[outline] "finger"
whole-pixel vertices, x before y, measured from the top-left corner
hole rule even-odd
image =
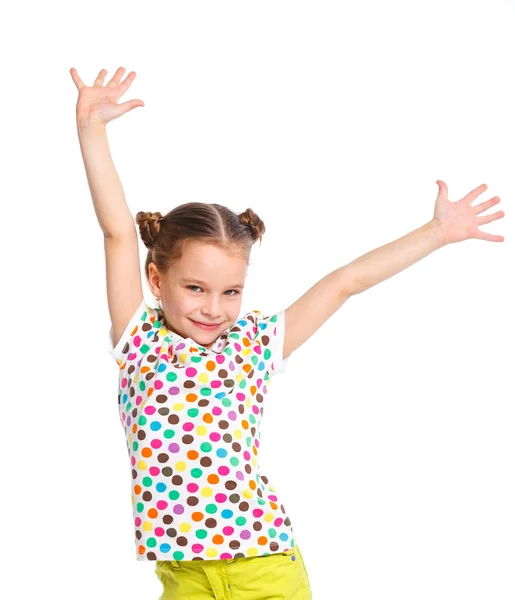
[[[488,186],[486,184],[482,184],[467,194],[463,199],[470,202],[471,203],[482,193],[486,190]]]
[[[114,87],[118,86],[121,78],[125,70],[123,67],[119,67],[113,76],[111,80],[107,83],[106,87]]]
[[[74,82],[79,90],[85,85],[79,76],[76,69],[71,67],[70,72],[70,73]]]
[[[123,115],[124,114],[137,107],[143,107],[144,105],[143,101],[142,101],[138,99],[134,99],[134,100],[127,101],[118,105],[119,111],[119,116]]]
[[[94,87],[102,87],[104,82],[105,75],[107,74],[107,70],[103,69],[99,72],[99,74],[95,80],[94,85]]]
[[[481,203],[474,207],[473,206],[475,214],[479,214],[483,212],[496,204],[500,202],[500,197],[496,196],[487,201]]]
[[[486,224],[504,217],[505,215],[504,211],[499,211],[490,215],[486,215],[477,219],[477,223],[479,227],[480,226]]]
[[[504,237],[499,235],[495,235],[491,234],[478,230],[476,237],[479,239],[482,239],[487,241],[502,242],[504,241]]]
[[[120,87],[121,95],[123,95],[127,90],[130,86],[134,80],[137,74],[133,71],[131,71],[124,80],[120,83]]]

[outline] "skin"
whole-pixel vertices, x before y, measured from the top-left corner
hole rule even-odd
[[[195,240],[187,240],[182,257],[170,266],[165,274],[160,273],[154,263],[150,263],[148,280],[150,288],[155,297],[161,298],[161,304],[168,329],[185,338],[190,338],[203,347],[209,348],[222,332],[229,328],[239,318],[248,265],[248,257],[237,248],[227,251],[206,243]],[[220,323],[219,327],[211,331],[201,329],[194,324],[191,319],[203,323]],[[197,283],[195,279],[206,283]]]

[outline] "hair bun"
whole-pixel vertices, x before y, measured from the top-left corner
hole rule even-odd
[[[249,229],[253,242],[261,238],[265,231],[265,226],[263,222],[260,218],[251,208],[247,208],[246,210],[238,215],[240,222]]]
[[[141,237],[146,247],[150,249],[154,246],[159,236],[161,227],[160,223],[164,218],[160,212],[149,212],[139,211],[136,216],[136,222],[139,227]]]

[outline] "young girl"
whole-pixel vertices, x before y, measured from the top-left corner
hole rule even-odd
[[[222,205],[192,202],[176,207],[166,214],[139,211],[136,218],[143,242],[148,249],[144,272],[158,306],[149,306],[143,297],[136,230],[108,150],[106,123],[143,104],[139,99],[117,104],[136,76],[133,71],[121,82],[124,70],[120,67],[104,88],[105,69],[100,72],[92,87],[86,86],[72,67],[71,74],[79,92],[76,114],[80,145],[96,214],[105,239],[108,305],[112,324],[108,349],[119,365],[119,412],[126,435],[132,478],[132,498],[137,561],[156,561],[156,573],[164,587],[162,600],[198,598],[261,600],[268,598],[303,600],[312,598],[308,576],[287,512],[270,481],[259,471],[260,428],[265,398],[272,375],[284,370],[288,357],[351,297],[394,275],[444,245],[473,238],[500,242],[505,238],[479,231],[478,226],[504,217],[504,212],[477,216],[501,201],[498,196],[473,207],[473,202],[487,187],[481,185],[456,203],[447,200],[447,185],[440,180],[433,220],[418,229],[329,273],[286,309],[267,316],[255,309],[239,316],[251,247],[266,231],[262,220],[249,208],[239,215]]]

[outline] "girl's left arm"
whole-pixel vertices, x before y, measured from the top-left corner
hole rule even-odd
[[[447,197],[447,185],[442,181],[437,181],[439,188],[433,219],[425,225],[390,243],[365,254],[352,262],[330,273],[317,283],[285,311],[285,337],[283,351],[283,358],[287,358],[292,352],[306,341],[351,296],[360,293],[398,273],[438,249],[449,244],[473,238],[501,242],[505,240],[502,236],[489,234],[478,230],[479,226],[504,217],[503,210],[481,217],[477,216],[501,201],[498,195],[476,206],[472,206],[473,201],[488,188],[484,183],[457,202],[450,202]]]

